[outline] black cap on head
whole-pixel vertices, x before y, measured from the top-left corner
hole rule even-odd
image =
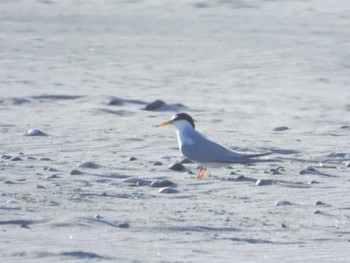
[[[188,121],[192,126],[194,129],[195,127],[194,121],[192,117],[186,113],[178,113],[176,114],[175,114],[171,120],[173,121],[184,120]]]

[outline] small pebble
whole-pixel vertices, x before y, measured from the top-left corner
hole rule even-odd
[[[156,100],[150,103],[145,106],[144,110],[151,111],[156,110],[163,106],[164,104],[165,106],[165,102],[161,100],[157,99],[159,100]]]
[[[8,180],[3,183],[7,184],[17,184],[15,182]]]
[[[78,170],[74,169],[70,171],[70,175],[79,175],[84,173]]]
[[[94,216],[96,217],[94,218],[98,219],[102,218],[102,216],[98,214]]]
[[[326,204],[325,203],[321,201],[318,201],[314,204],[317,206],[325,206]]]
[[[39,189],[44,189],[46,188],[42,185],[37,184],[36,188]]]
[[[151,182],[148,180],[143,179],[138,177],[129,177],[125,179],[124,178],[123,182],[129,184],[133,186],[142,186],[149,185]]]
[[[120,106],[124,104],[124,103],[123,99],[116,97],[112,98],[108,103],[108,105],[115,106]]]
[[[2,154],[1,159],[6,159],[4,160],[10,159],[13,157],[9,155],[3,155]]]
[[[260,179],[256,181],[256,185],[259,186],[263,186],[270,185],[274,182],[272,180],[266,179]]]
[[[31,228],[26,224],[22,224],[21,223],[20,228],[24,228],[29,229]]]
[[[159,188],[159,193],[168,193],[166,194],[178,193],[178,190],[174,188],[170,187],[165,187],[160,189]]]
[[[167,187],[175,184],[171,181],[167,179],[161,179],[159,180],[155,180],[151,182],[150,186],[153,187]]]
[[[45,133],[38,129],[32,129],[28,130],[25,134],[25,136],[45,136],[49,135]]]
[[[83,168],[96,169],[100,166],[95,163],[91,161],[85,161],[83,162],[82,162],[76,166]]]
[[[161,166],[163,164],[161,162],[157,161],[152,164],[156,166]]]
[[[169,169],[172,170],[177,171],[181,171],[185,169],[185,167],[180,163],[176,163],[178,162],[174,163],[168,166]]]
[[[48,176],[45,178],[48,180],[52,179],[56,179],[61,178],[61,177],[55,174],[54,175]]]
[[[122,223],[118,224],[118,227],[121,228],[129,228],[130,227],[129,223],[125,222],[126,223]]]
[[[287,225],[283,223],[281,224],[281,228],[287,228]]]
[[[348,162],[344,165],[347,167],[350,167],[350,162]]]
[[[48,157],[41,157],[37,159],[39,160],[37,161],[51,161],[53,160]]]
[[[22,158],[18,157],[13,157],[9,160],[12,161],[22,161]]]
[[[134,157],[130,157],[129,160],[130,161],[136,161],[138,159]]]
[[[279,200],[281,201],[276,201],[274,205],[277,206],[287,206],[292,205],[292,203],[286,200]]]
[[[33,160],[37,158],[34,158],[36,157],[30,156],[25,157],[29,160]]]
[[[339,128],[343,129],[349,129],[350,131],[350,125],[344,125]]]
[[[54,168],[50,167],[45,167],[42,169],[48,171],[53,172],[57,172],[58,170]]]
[[[286,126],[280,126],[273,129],[275,131],[284,131],[290,129]]]

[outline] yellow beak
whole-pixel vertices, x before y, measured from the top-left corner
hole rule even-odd
[[[164,122],[156,126],[156,127],[160,127],[169,125],[173,124],[173,121],[168,121]]]

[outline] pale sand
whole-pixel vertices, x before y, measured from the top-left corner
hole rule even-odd
[[[106,261],[121,262],[344,262],[349,260],[350,222],[349,162],[350,62],[350,1],[262,1],[111,1],[22,1],[0,1],[0,83],[1,87],[0,102],[0,186],[0,256],[2,262]],[[276,162],[209,170],[202,181],[195,180],[196,165],[186,164],[187,170],[180,172],[169,170],[167,166],[182,159],[177,147],[175,130],[171,127],[155,128],[156,124],[169,119],[176,111],[185,111],[197,120],[197,129],[219,143],[237,150],[261,151],[273,149]],[[177,193],[160,193],[148,183],[161,177],[174,182]],[[160,99],[171,105],[156,111],[144,111],[145,104]],[[49,136],[23,136],[29,129],[39,129]],[[82,161],[92,161],[97,167],[88,168],[76,167]],[[123,182],[127,177],[141,177],[137,183]],[[113,105],[108,105],[114,96],[121,98]],[[284,126],[290,128],[279,132],[273,129]],[[73,175],[69,173],[75,169],[84,173]],[[327,167],[317,167],[320,160]],[[256,186],[259,179],[266,185]]]

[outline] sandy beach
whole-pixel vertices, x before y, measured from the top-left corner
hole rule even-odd
[[[318,0],[300,1],[235,0],[229,1],[111,1],[1,0],[0,8],[0,262],[269,262],[349,262],[350,238],[350,2]],[[273,151],[272,161],[248,165],[235,164],[225,168],[208,169],[203,179],[197,180],[198,165],[186,162],[183,169],[173,170],[168,167],[183,160],[178,148],[174,127],[155,127],[178,112],[186,112],[196,120],[196,129],[209,138],[233,150],[256,152]]]

